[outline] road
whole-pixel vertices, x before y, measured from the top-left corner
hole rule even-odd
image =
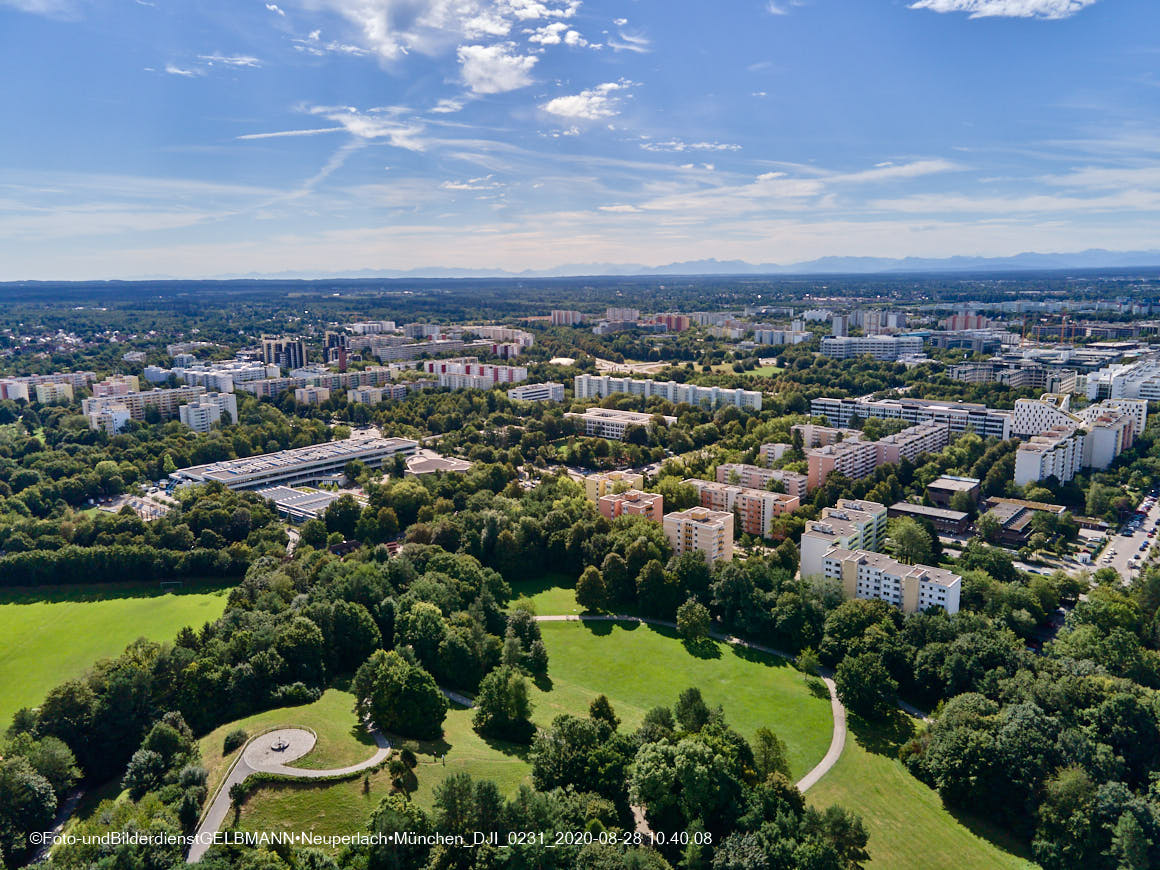
[[[390,742],[377,730],[371,732],[379,748],[372,757],[360,763],[342,768],[318,770],[289,767],[286,763],[305,756],[314,746],[316,738],[313,732],[300,728],[283,728],[257,735],[247,743],[219,788],[206,814],[197,830],[196,839],[187,856],[188,863],[197,863],[208,849],[214,836],[221,828],[231,808],[230,791],[235,784],[239,784],[255,772],[260,772],[299,778],[319,778],[351,774],[376,766],[390,754]],[[281,749],[274,748],[277,743],[283,744]]]

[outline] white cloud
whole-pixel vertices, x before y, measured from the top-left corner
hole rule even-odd
[[[368,50],[359,46],[335,41],[322,41],[320,30],[315,30],[310,32],[305,39],[295,38],[292,41],[296,50],[316,56],[322,56],[328,53],[346,54],[356,56],[362,56],[370,54]]]
[[[624,27],[628,23],[628,19],[624,18],[616,18],[613,23],[618,27]]]
[[[424,150],[424,143],[418,138],[423,129],[421,125],[401,123],[375,110],[362,112],[352,107],[330,107],[316,106],[305,109],[309,114],[323,117],[339,124],[355,137],[366,140],[386,139],[390,145],[408,150],[419,151]]]
[[[199,59],[211,65],[215,64],[221,64],[234,67],[255,68],[262,66],[258,58],[250,56],[225,56],[218,54],[212,55],[198,55]]]
[[[604,206],[600,206],[598,207],[600,211],[612,213],[623,213],[625,214],[638,213],[640,210],[633,206],[625,204],[616,204],[618,205]]]
[[[338,127],[320,128],[315,128],[240,135],[241,136],[235,137],[239,140],[259,140],[277,138],[309,136],[338,132],[342,132],[346,129],[343,125]]]
[[[631,87],[632,82],[623,81],[617,82],[608,82],[591,89],[587,89],[577,94],[554,98],[540,107],[552,115],[575,120],[595,120],[612,117],[618,114],[618,99],[614,93]]]
[[[439,100],[437,104],[429,110],[433,114],[446,114],[458,112],[464,107],[465,103],[463,100],[451,98],[444,98]]]
[[[177,65],[171,63],[166,65],[164,69],[166,73],[184,77],[197,77],[203,75],[202,70],[178,67]]]
[[[568,46],[579,47],[583,47],[588,45],[587,41],[578,31],[570,30],[565,35],[564,41]]]
[[[568,25],[562,22],[556,21],[534,29],[525,29],[524,33],[529,34],[528,42],[544,45],[557,45],[562,43],[564,34],[568,29]]]
[[[440,184],[440,188],[447,190],[458,191],[471,191],[494,190],[503,186],[500,183],[492,180],[493,176],[489,174],[485,176],[469,179],[462,181],[445,181]]]
[[[643,36],[628,34],[620,30],[619,35],[620,42],[611,39],[607,40],[607,45],[617,51],[627,51],[635,53],[649,53],[651,50],[651,41],[647,38]]]
[[[766,9],[769,14],[776,15],[788,15],[788,9],[773,0],[769,0],[766,5]]]
[[[640,147],[644,150],[652,152],[669,152],[678,153],[688,151],[708,151],[712,152],[741,151],[741,145],[705,141],[690,143],[674,139],[663,142],[647,142],[641,143]]]
[[[766,91],[756,91],[751,93],[751,96],[758,98],[763,98],[768,95]]]
[[[926,9],[940,13],[962,12],[969,13],[969,18],[1004,17],[1053,19],[1066,19],[1098,1],[1096,0],[917,0],[908,7],[912,9]]]
[[[285,17],[285,12],[280,7],[272,3],[268,3],[264,5],[266,9],[280,16]]]
[[[72,0],[0,0],[0,6],[9,6],[19,11],[53,17],[71,17],[77,13],[77,3]]]
[[[530,73],[539,58],[532,56],[524,56],[514,53],[515,46],[510,44],[460,46],[457,51],[463,79],[472,92],[479,94],[496,94],[518,89],[533,83]]]

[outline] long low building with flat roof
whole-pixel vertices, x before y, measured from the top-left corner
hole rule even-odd
[[[297,523],[322,516],[328,506],[341,497],[341,493],[325,490],[305,490],[282,486],[259,489],[256,493],[272,502],[280,514]]]
[[[884,554],[862,550],[835,548],[823,554],[824,577],[840,582],[846,595],[851,598],[878,599],[893,605],[906,613],[920,612],[932,607],[940,607],[950,614],[958,612],[960,603],[961,577],[945,569],[918,564],[908,566]]]
[[[343,473],[346,463],[356,459],[371,468],[380,467],[397,455],[408,456],[415,454],[419,442],[401,438],[370,437],[335,441],[232,460],[221,461],[177,470],[169,477],[180,485],[219,482],[233,490],[250,490],[333,478]]]
[[[871,417],[883,419],[899,419],[914,424],[932,421],[946,424],[953,433],[972,431],[984,437],[995,437],[1005,440],[1012,436],[1013,416],[1011,411],[991,409],[981,404],[903,398],[899,399],[870,400],[861,398],[840,398],[819,397],[811,400],[810,412],[812,416],[825,416],[831,426],[846,427],[856,418],[863,421]]]
[[[888,507],[888,517],[904,516],[919,520],[927,520],[932,524],[936,531],[946,534],[963,535],[967,533],[970,525],[970,515],[965,512],[905,502],[898,502]]]

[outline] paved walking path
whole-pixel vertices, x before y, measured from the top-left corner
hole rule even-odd
[[[291,767],[287,763],[305,756],[315,746],[316,738],[312,732],[299,728],[286,728],[260,734],[248,742],[217,791],[209,810],[197,830],[197,839],[190,849],[187,860],[190,864],[198,862],[210,846],[213,837],[220,829],[231,807],[230,789],[254,773],[259,772],[292,777],[320,778],[352,774],[373,767],[388,757],[391,748],[388,740],[377,730],[370,731],[379,748],[373,756],[363,762],[340,768],[319,770]]]
[[[834,724],[830,747],[822,760],[797,783],[798,790],[804,792],[818,782],[836,763],[843,752],[847,735],[846,712],[837,695],[835,684],[830,677],[822,677],[830,696]],[[645,617],[611,614],[536,615],[535,620],[540,622],[583,621],[603,621],[632,622],[676,629],[676,624],[671,621]],[[765,645],[752,642],[727,634],[711,631],[709,636],[724,642],[780,657],[792,661],[795,657],[786,652]]]

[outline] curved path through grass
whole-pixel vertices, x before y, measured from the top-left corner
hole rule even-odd
[[[821,761],[797,782],[798,789],[804,792],[821,779],[837,762],[841,756],[845,745],[847,733],[845,709],[838,698],[833,680],[824,676],[823,681],[829,693],[833,717],[833,731],[829,749]],[[677,629],[674,621],[617,614],[570,614],[534,616],[536,622],[575,622],[584,621],[629,622]],[[794,657],[786,652],[729,635],[711,631],[710,636],[717,640],[793,661]]]
[[[313,732],[300,728],[283,728],[263,733],[251,739],[245,746],[219,788],[206,814],[197,830],[195,841],[188,852],[187,863],[198,863],[211,844],[213,837],[220,829],[230,809],[232,787],[241,783],[251,775],[258,772],[297,778],[321,778],[351,775],[375,766],[387,758],[390,752],[390,742],[377,730],[370,731],[379,748],[372,757],[356,764],[334,769],[314,769],[291,767],[286,764],[308,754],[315,745],[316,737]]]

